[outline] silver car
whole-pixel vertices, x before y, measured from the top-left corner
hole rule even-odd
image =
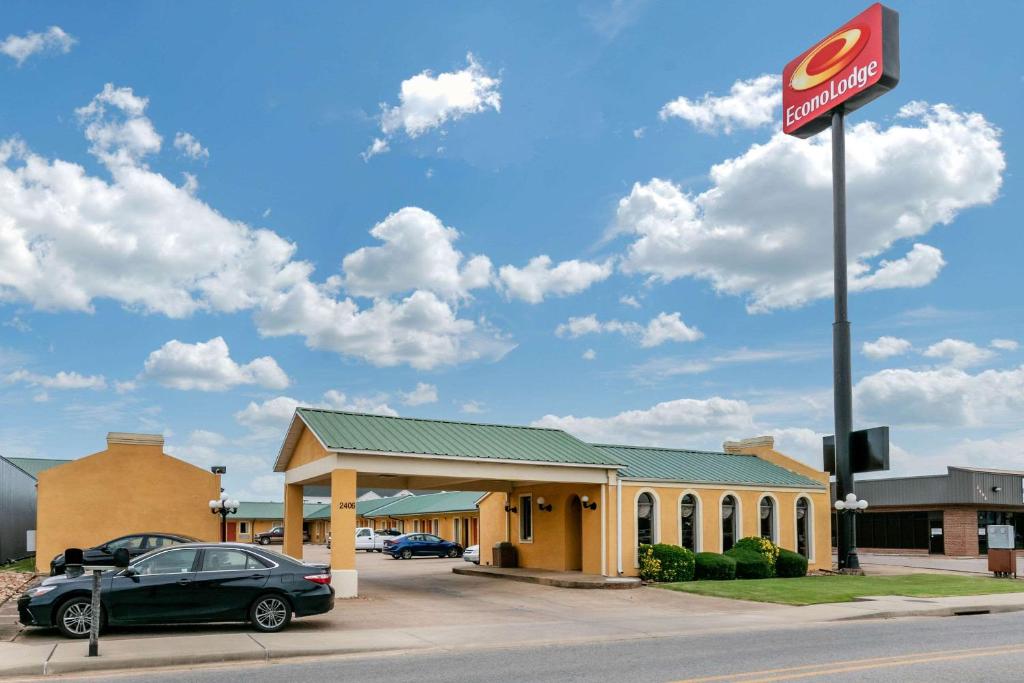
[[[476,564],[480,564],[480,550],[479,545],[473,545],[466,548],[463,555],[463,560]]]

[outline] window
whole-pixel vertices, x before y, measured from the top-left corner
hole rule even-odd
[[[144,536],[130,536],[117,539],[107,544],[107,548],[111,554],[112,553],[117,550],[123,548],[131,550],[137,550],[143,547]]]
[[[420,522],[418,519],[413,521],[413,530],[418,532],[419,530],[420,532]]]
[[[519,540],[528,542],[532,540],[533,536],[532,513],[532,495],[523,495],[519,497],[518,511],[519,521]],[[456,520],[456,527],[459,521]]]
[[[775,504],[772,498],[766,496],[761,499],[759,508],[760,528],[760,533],[761,537],[776,542],[775,524]]]
[[[194,548],[183,548],[166,551],[139,561],[132,566],[139,575],[175,574],[191,572],[198,551]]]
[[[422,539],[429,543],[439,543],[443,540],[434,535],[428,534],[424,534]]]
[[[171,538],[163,536],[149,536],[146,545],[146,549],[154,549],[166,546],[170,546],[176,544],[175,540]]]
[[[432,520],[432,530],[431,528],[432,533],[436,535],[439,534],[439,519],[436,518]]]
[[[797,500],[796,507],[797,552],[805,557],[810,558],[810,516],[809,501],[802,497]]]
[[[737,501],[732,495],[727,495],[722,499],[721,508],[722,548],[722,552],[725,552],[732,548],[737,538],[738,517],[739,517]]]
[[[681,523],[680,532],[680,545],[697,553],[697,531],[699,522],[698,503],[696,497],[692,494],[685,494],[680,501],[680,519]]]
[[[362,528],[357,531],[357,537],[367,537],[371,536],[372,531],[368,528]]]
[[[249,534],[249,523],[244,521],[239,523],[239,533],[245,535]]]
[[[637,499],[637,508],[636,512],[637,522],[637,545],[652,544],[655,534],[654,524],[655,510],[655,504],[653,496],[649,493],[645,492],[639,495]]]
[[[265,565],[249,554],[239,550],[223,548],[225,549],[209,549],[205,550],[201,568],[203,572],[216,571],[238,571],[264,569]]]

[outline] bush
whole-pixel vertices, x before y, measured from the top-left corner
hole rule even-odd
[[[744,537],[735,543],[734,548],[744,550],[755,552],[763,556],[768,564],[773,577],[775,574],[776,564],[780,549],[769,539],[761,537]]]
[[[776,564],[776,576],[784,578],[791,578],[802,577],[807,574],[808,566],[808,561],[806,557],[795,552],[784,549],[780,549]]]
[[[653,556],[660,564],[659,572],[655,580],[661,582],[693,581],[695,566],[694,552],[680,546],[666,544],[656,544],[652,546]]]
[[[639,566],[639,573],[642,580],[647,581],[656,581],[661,571],[661,562],[654,554],[654,548],[650,545],[642,544],[639,548],[640,553]]]
[[[735,547],[726,552],[726,556],[731,557],[736,562],[736,578],[741,579],[757,579],[770,578],[772,575],[772,569],[764,555],[745,548],[737,548]]]
[[[700,580],[731,580],[736,578],[736,561],[731,557],[711,552],[703,552],[695,554],[695,579]]]

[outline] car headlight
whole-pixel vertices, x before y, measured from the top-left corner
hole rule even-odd
[[[47,586],[38,586],[27,591],[27,594],[31,597],[39,597],[56,589],[58,586]]]

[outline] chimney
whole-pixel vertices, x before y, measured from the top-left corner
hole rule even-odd
[[[108,447],[115,445],[156,446],[162,449],[164,445],[164,439],[163,435],[155,434],[145,434],[114,432],[109,432],[107,436],[107,441]]]
[[[737,441],[727,441],[723,443],[723,449],[726,453],[735,454],[751,454],[758,449],[774,449],[774,438],[771,436],[759,436]]]

